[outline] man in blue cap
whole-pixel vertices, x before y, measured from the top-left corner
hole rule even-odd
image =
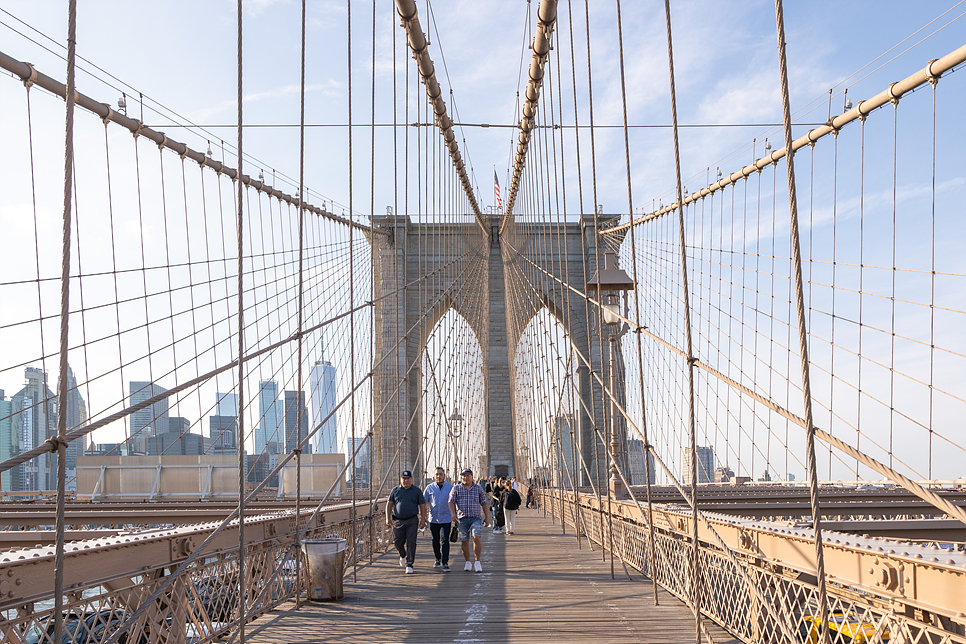
[[[414,567],[416,545],[418,530],[424,528],[426,524],[426,501],[419,487],[413,485],[412,472],[404,469],[400,477],[400,485],[393,488],[386,504],[386,525],[393,528],[393,536],[394,544],[400,556],[400,566],[405,566],[407,575],[414,573]]]

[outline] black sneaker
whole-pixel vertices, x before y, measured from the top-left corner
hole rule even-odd
[[[437,559],[434,564],[434,568],[438,568],[441,567],[441,561]]]

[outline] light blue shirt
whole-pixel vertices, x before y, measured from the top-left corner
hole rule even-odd
[[[424,493],[424,497],[428,503],[429,509],[429,523],[449,523],[453,520],[449,507],[449,497],[454,485],[445,481],[441,488],[436,481],[433,481],[426,486]]]

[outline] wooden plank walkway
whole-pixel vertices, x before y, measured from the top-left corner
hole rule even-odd
[[[585,539],[579,551],[573,534],[564,535],[541,511],[520,509],[514,535],[496,535],[484,528],[483,573],[464,572],[462,553],[453,547],[450,561],[453,571],[447,574],[433,568],[434,558],[428,529],[419,539],[415,575],[405,575],[394,549],[378,558],[372,566],[360,567],[356,584],[347,577],[344,601],[306,604],[297,612],[291,602],[259,618],[246,629],[246,641],[255,644],[281,644],[343,642],[376,643],[514,643],[585,642],[591,637],[594,644],[638,642],[652,644],[695,642],[693,615],[688,607],[667,592],[660,591],[658,607],[653,605],[652,584],[637,573],[629,582],[618,562],[613,581],[610,577],[610,562],[602,562],[599,550],[590,550]],[[738,644],[725,631],[712,624],[708,626],[716,644]]]

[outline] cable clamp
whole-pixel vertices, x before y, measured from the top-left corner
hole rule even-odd
[[[300,448],[296,448],[292,450],[292,453],[295,455],[301,455],[303,452],[304,451]]]
[[[941,74],[937,74],[932,71],[932,65],[938,61],[938,59],[933,59],[928,62],[926,69],[926,76],[929,83],[934,87],[938,84]]]
[[[894,93],[893,89],[897,82],[892,82],[889,86],[887,90],[888,95],[890,98],[890,102],[895,106],[897,106],[899,101],[900,97]]]
[[[167,145],[168,139],[165,133],[161,132],[162,140],[158,144],[159,150],[162,150]]]
[[[689,366],[695,366],[699,361],[698,357],[692,356],[687,357],[687,362]]]
[[[134,120],[137,125],[136,129],[132,131],[132,135],[137,139],[142,133],[144,125],[140,120],[134,119]]]
[[[58,452],[60,447],[64,447],[65,451],[69,444],[69,441],[59,436],[52,436],[45,441],[45,443],[48,447],[48,451],[53,452]]]
[[[107,110],[107,115],[102,118],[105,127],[108,127],[109,122],[113,120],[114,112],[110,105],[105,103],[104,105]]]
[[[29,63],[25,63],[30,69],[30,73],[28,77],[24,82],[24,84],[28,92],[34,84],[37,77],[37,73],[34,65],[28,62]]]

